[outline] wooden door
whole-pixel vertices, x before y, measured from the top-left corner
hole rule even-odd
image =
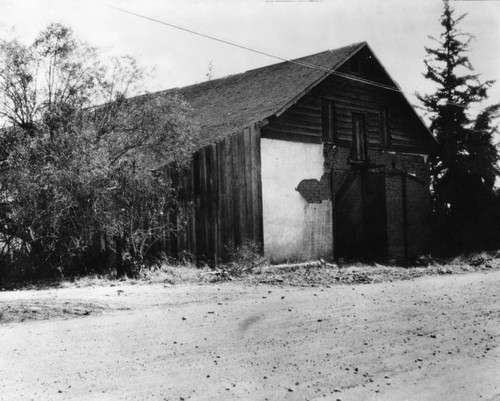
[[[353,173],[353,175],[347,180],[337,192],[335,198],[335,211],[334,254],[336,258],[359,258],[363,248],[363,226],[362,181],[360,173]]]
[[[387,223],[386,200],[386,193],[385,174],[364,172],[362,175],[363,197],[363,241],[364,245],[363,250],[363,257],[368,260],[379,260],[387,258]]]
[[[385,175],[381,173],[375,173],[360,171],[354,173],[342,186],[336,194],[335,205],[335,247],[334,252],[336,258],[376,260],[387,258],[387,222],[385,190]]]

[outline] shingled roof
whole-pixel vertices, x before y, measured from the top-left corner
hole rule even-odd
[[[314,69],[288,61],[201,83],[181,88],[172,89],[160,93],[166,95],[173,92],[178,92],[193,108],[192,118],[200,127],[200,146],[215,142],[254,123],[262,121],[280,111],[328,75],[328,70],[335,70],[367,44],[363,42],[336,49],[326,51],[294,60],[303,63],[321,67],[321,69]]]

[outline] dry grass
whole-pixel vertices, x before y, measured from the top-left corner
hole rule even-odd
[[[67,319],[98,314],[102,313],[107,307],[95,303],[83,302],[69,302],[59,303],[53,300],[49,301],[38,301],[34,302],[26,301],[20,301],[5,303],[0,303],[0,325],[5,324],[22,322],[32,320]]]
[[[313,261],[301,263],[274,265],[266,265],[260,264],[249,272],[228,278],[242,284],[251,285],[267,284],[283,286],[312,286],[329,287],[335,285],[363,284],[414,279],[423,276],[445,274],[463,274],[469,272],[500,270],[500,254],[482,252],[477,254],[463,255],[440,261],[427,257],[419,259],[418,266],[403,267],[395,265],[367,264],[357,262],[353,263],[333,264],[322,261]],[[148,269],[144,268],[140,270],[135,278],[117,278],[110,275],[95,275],[66,280],[28,284],[18,289],[73,288],[107,286],[161,284],[203,284],[220,281],[225,278],[220,273],[222,269],[211,269],[207,266],[200,268],[190,263],[174,263],[164,262]],[[89,303],[77,302],[58,303],[51,301],[47,302],[34,302],[0,303],[0,324],[21,322],[27,320],[40,320],[58,318],[65,319],[92,314],[101,313],[107,306]]]
[[[95,275],[55,281],[47,281],[25,284],[16,288],[22,290],[56,288],[107,286],[116,286],[124,283],[134,285],[160,283],[173,285],[185,283],[191,283],[204,284],[229,279],[248,284],[257,284],[261,283],[285,285],[312,286],[328,286],[338,284],[370,283],[399,280],[407,280],[426,275],[445,274],[461,274],[474,271],[483,271],[500,269],[500,252],[481,252],[472,254],[462,255],[444,260],[436,260],[428,256],[419,258],[414,266],[405,266],[374,263],[370,264],[357,262],[337,264],[327,263],[323,261],[313,261],[298,263],[288,263],[279,265],[257,264],[253,269],[245,269],[245,274],[231,275],[222,275],[221,271],[228,273],[221,267],[213,270],[207,266],[200,267],[188,262],[179,263],[168,260],[148,268],[141,269],[134,278],[116,278],[113,274],[103,275]]]
[[[143,269],[139,272],[138,277],[134,282],[161,283],[175,284],[186,283],[201,283],[206,281],[207,274],[212,270],[207,267],[199,268],[192,264],[181,264],[173,265],[164,263],[148,269]]]
[[[496,270],[500,269],[500,256],[495,253],[482,252],[468,255],[463,255],[447,260],[438,261],[428,257],[420,258],[415,265],[411,266],[372,264],[357,262],[338,264],[326,263],[322,261],[315,261],[303,263],[275,265],[267,266],[243,279],[250,284],[257,284],[261,283],[270,284],[302,286],[328,286],[340,284],[362,284],[412,279],[423,276],[445,274],[463,274],[468,272]]]

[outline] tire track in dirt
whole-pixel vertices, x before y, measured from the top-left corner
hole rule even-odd
[[[102,315],[63,321],[30,322],[0,326],[0,399],[75,400],[181,400],[310,400],[319,399],[344,400],[496,400],[500,391],[500,305],[498,293],[500,272],[430,277],[410,281],[326,288],[248,287],[237,283],[200,286],[130,286],[77,290],[58,290],[51,293],[0,294],[0,302],[14,299],[47,300],[56,295],[59,303],[77,299],[87,302],[106,302],[111,308]]]

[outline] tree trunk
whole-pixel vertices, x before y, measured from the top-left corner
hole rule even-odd
[[[124,277],[126,274],[125,270],[124,251],[124,245],[123,240],[120,236],[115,236],[114,239],[115,240],[116,252],[117,257],[116,258],[116,267],[117,277]]]

